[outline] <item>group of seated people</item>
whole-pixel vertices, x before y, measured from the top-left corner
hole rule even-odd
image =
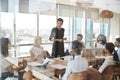
[[[101,73],[103,72],[106,67],[113,64],[114,60],[115,60],[119,61],[120,59],[120,38],[116,38],[115,44],[111,43],[113,42],[108,42],[106,41],[106,37],[104,35],[100,34],[97,39],[97,42],[95,43],[95,47],[99,48],[103,48],[104,50],[105,61],[104,62],[99,68],[100,69],[89,68],[89,66],[88,62],[86,58],[82,57],[81,53],[84,48],[85,50],[85,45],[83,41],[82,40],[83,37],[82,34],[78,34],[77,36],[77,40],[73,41],[72,44],[72,48],[71,55],[74,56],[74,59],[68,62],[65,72],[66,73],[62,76],[62,80],[68,80],[68,78],[71,73],[82,72],[88,70],[86,69],[91,69],[96,72]],[[35,37],[34,44],[32,48],[30,50],[30,60],[29,58],[28,62],[36,61],[40,61],[42,64],[43,60],[43,59],[47,58],[45,57],[50,57],[50,54],[46,51],[45,51],[41,45],[41,37]],[[2,75],[1,80],[5,80],[5,78],[12,76],[13,76],[13,71],[17,69],[16,67],[12,67],[8,65],[6,66],[4,66],[5,71],[4,72]],[[20,77],[19,80],[32,80],[32,74],[29,70],[28,72],[23,73],[20,75],[18,76]],[[1,55],[3,58],[7,56]],[[117,47],[117,50],[115,50],[115,47]],[[27,65],[26,63],[25,67]]]
[[[97,39],[97,42],[95,43],[95,47],[99,48],[103,48],[103,50],[104,54],[102,54],[106,57],[104,57],[105,59],[104,63],[98,68],[100,69],[89,68],[88,65],[88,60],[87,62],[86,58],[82,57],[81,53],[82,49],[84,46],[83,47],[83,42],[75,41],[73,41],[72,46],[72,55],[76,56],[75,57],[74,60],[70,61],[67,66],[66,71],[62,79],[63,80],[67,80],[70,74],[80,72],[87,71],[85,70],[90,69],[94,72],[102,73],[105,69],[107,67],[110,65],[113,65],[114,61],[120,61],[120,38],[116,38],[115,44],[111,43],[113,42],[108,42],[106,41],[106,37],[102,34],[100,34]],[[115,47],[117,47],[117,50],[115,50]],[[78,36],[82,35],[80,34],[78,35],[76,36]],[[93,75],[95,76],[94,73]]]

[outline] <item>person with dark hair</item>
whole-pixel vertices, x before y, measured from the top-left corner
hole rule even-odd
[[[46,49],[44,52],[44,60],[46,58],[50,58],[50,55],[48,51]]]
[[[114,54],[114,60],[116,61],[120,61],[120,38],[116,38],[115,45],[118,49],[117,50],[116,52],[118,53]]]
[[[85,47],[85,45],[83,41],[82,42],[83,36],[82,34],[77,34],[77,40],[72,41],[74,42],[78,42],[82,44],[82,49],[86,48]]]
[[[113,43],[109,42],[110,43],[106,43],[105,46],[105,57],[106,55],[104,63],[101,65],[98,71],[101,73],[102,73],[105,68],[110,65],[113,65],[113,56],[115,49],[115,47]]]
[[[100,34],[99,36],[98,34],[97,41],[95,44],[95,47],[100,48],[104,48],[104,47],[106,43],[106,36],[102,34]]]
[[[66,38],[64,38],[64,30],[65,32],[64,28],[62,28],[63,23],[63,19],[62,18],[58,18],[57,21],[57,26],[51,30],[51,34],[50,35],[49,40],[55,42],[53,43],[52,52],[52,56],[55,57],[59,57],[57,56],[61,57],[65,55],[64,52],[64,40],[66,40]]]
[[[13,66],[11,66],[11,64],[7,62],[4,58],[8,57],[9,53],[8,52],[8,47],[10,46],[10,42],[8,38],[8,35],[6,34],[4,34],[0,40],[1,46],[0,45],[1,49],[0,60],[1,58],[0,62],[1,61],[0,65],[1,73],[1,79],[0,80],[4,80],[9,77],[12,77],[14,75],[13,72],[14,68],[13,70]]]
[[[4,34],[1,39],[1,51],[2,55],[7,56],[8,56],[8,48],[9,48],[11,44],[7,34]]]
[[[70,61],[67,65],[65,74],[63,75],[62,80],[67,80],[68,76],[72,73],[81,72],[87,70],[88,66],[88,61],[84,58],[81,56],[82,47],[82,43],[77,42],[73,42],[72,45],[72,53],[70,53],[74,56],[74,60]]]

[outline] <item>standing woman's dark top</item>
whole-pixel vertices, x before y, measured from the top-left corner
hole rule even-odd
[[[49,40],[53,41],[54,43],[53,44],[52,51],[52,55],[53,57],[57,57],[60,56],[60,57],[64,56],[64,40],[67,38],[64,38],[64,30],[65,32],[64,28],[61,28],[61,27],[63,23],[63,19],[59,18],[58,20],[57,18],[57,27],[53,28],[51,32],[51,34],[49,38]]]

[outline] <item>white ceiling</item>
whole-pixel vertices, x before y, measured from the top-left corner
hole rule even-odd
[[[42,11],[51,9],[55,9],[56,7],[56,3],[65,4],[69,5],[73,5],[71,2],[71,0],[28,0],[30,1],[30,5],[29,6],[30,12],[33,11],[33,12],[38,10]],[[103,9],[103,10],[106,9],[110,10],[117,13],[120,13],[120,0],[94,0],[93,4],[94,5],[90,7],[93,7]]]
[[[120,0],[94,0],[93,6],[91,7],[94,7],[102,9],[107,9],[117,13],[120,13]],[[64,4],[71,5],[71,1],[70,3],[71,0],[56,0],[57,4],[58,3]]]
[[[96,7],[104,9],[106,9],[110,10],[114,12],[120,13],[120,0],[94,0],[93,6]]]

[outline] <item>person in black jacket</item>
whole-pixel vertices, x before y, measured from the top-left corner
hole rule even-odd
[[[115,45],[118,49],[115,51],[114,56],[114,60],[116,61],[120,61],[120,38],[116,38]]]
[[[52,56],[55,57],[61,57],[65,55],[64,52],[64,40],[66,40],[66,38],[64,38],[64,34],[65,30],[66,29],[62,28],[63,23],[63,19],[62,18],[58,18],[57,21],[57,26],[52,29],[51,32],[49,39],[49,40],[55,42],[53,43],[52,52]]]

